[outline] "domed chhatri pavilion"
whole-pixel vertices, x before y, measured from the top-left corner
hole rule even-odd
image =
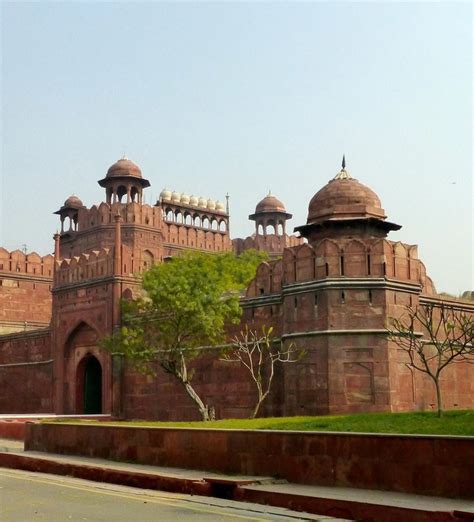
[[[195,408],[171,376],[159,371],[155,380],[138,373],[124,361],[101,350],[99,341],[120,325],[120,299],[129,299],[139,292],[138,272],[190,249],[211,252],[256,248],[269,252],[271,260],[260,265],[241,302],[243,310],[242,323],[257,328],[272,326],[283,344],[292,344],[307,355],[296,363],[280,367],[262,413],[268,416],[431,409],[435,403],[432,387],[422,374],[410,371],[400,350],[387,339],[385,327],[389,317],[400,317],[410,305],[443,303],[417,254],[417,246],[388,240],[389,233],[402,227],[387,220],[378,195],[350,175],[343,160],[342,169],[310,199],[306,223],[295,228],[296,235],[287,235],[287,223],[292,217],[281,200],[270,193],[260,201],[249,219],[255,223],[255,232],[246,238],[229,239],[229,203],[164,188],[155,205],[144,204],[143,192],[150,184],[137,165],[125,157],[113,164],[99,183],[105,190],[105,201],[88,209],[77,196],[70,196],[56,213],[60,219],[60,232],[55,235],[55,257],[0,250],[0,413],[109,413],[130,418],[197,419]],[[219,346],[195,362],[195,387],[205,402],[215,406],[217,417],[240,417],[249,415],[254,403],[254,390],[242,370],[219,360]],[[459,362],[445,371],[443,383],[445,408],[472,408],[474,404],[474,366]],[[455,308],[474,314],[474,304],[457,300],[447,302]],[[229,339],[237,332],[229,329]]]

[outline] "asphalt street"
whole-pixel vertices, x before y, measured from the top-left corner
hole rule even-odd
[[[104,521],[123,522],[172,521],[191,520],[196,522],[231,521],[245,520],[252,521],[329,520],[329,518],[297,513],[278,508],[203,497],[176,494],[131,488],[45,474],[6,469],[0,469],[0,521],[5,522],[19,522],[42,521],[54,522],[71,521]]]

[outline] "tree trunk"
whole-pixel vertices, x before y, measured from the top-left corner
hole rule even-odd
[[[257,415],[261,405],[267,396],[268,394],[268,392],[267,392],[262,395],[259,394],[259,399],[250,418],[252,419],[256,418]]]
[[[441,390],[440,386],[439,379],[434,379],[435,387],[436,387],[437,407],[437,413],[439,418],[443,417],[442,416],[443,407],[442,403]]]
[[[205,404],[194,389],[188,379],[188,375],[186,361],[182,355],[181,357],[181,366],[179,369],[175,368],[168,370],[184,387],[187,394],[193,401],[197,406],[201,415],[202,420],[205,421],[215,420],[215,409]]]
[[[183,384],[187,393],[190,397],[197,405],[201,415],[203,421],[207,421],[214,420],[215,416],[213,413],[213,409],[206,405],[204,403],[189,382],[185,382],[181,381]]]

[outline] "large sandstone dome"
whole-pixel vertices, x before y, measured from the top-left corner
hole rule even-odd
[[[117,177],[130,177],[142,178],[142,173],[139,167],[132,161],[125,157],[123,157],[113,164],[107,171],[106,178]]]
[[[339,220],[359,218],[368,218],[372,217],[380,219],[385,219],[386,217],[379,198],[375,192],[355,179],[343,168],[335,178],[331,180],[320,190],[314,195],[309,204],[307,224],[329,220]]]
[[[280,200],[270,193],[258,203],[255,210],[255,213],[270,212],[286,212],[286,209],[284,205]]]

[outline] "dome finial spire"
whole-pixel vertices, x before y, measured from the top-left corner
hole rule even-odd
[[[335,180],[348,179],[353,179],[351,175],[347,172],[345,168],[346,166],[345,154],[343,154],[342,163],[342,167],[341,169],[333,179]]]

